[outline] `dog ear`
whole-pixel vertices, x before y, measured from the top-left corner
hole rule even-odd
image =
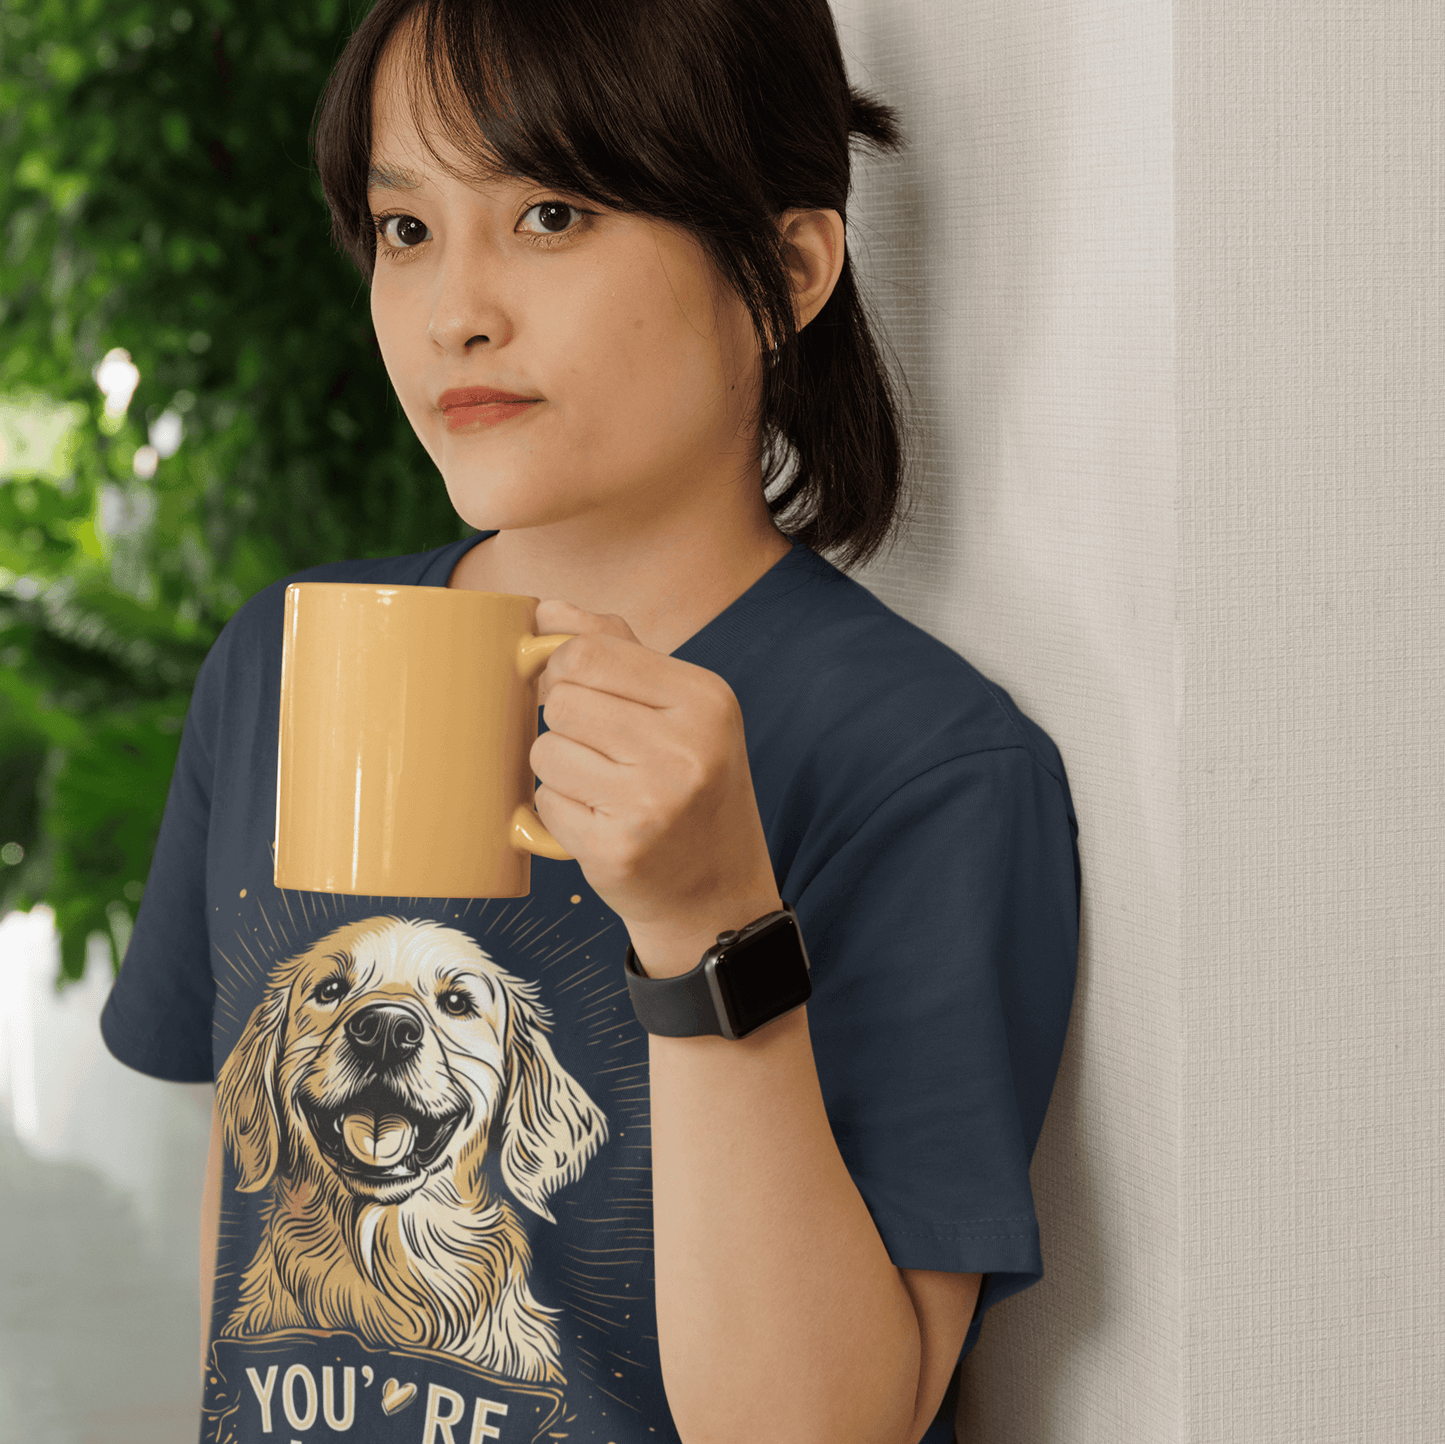
[[[217,1101],[226,1145],[236,1163],[239,1172],[238,1191],[255,1193],[267,1185],[277,1167],[280,1139],[280,1121],[274,1091],[279,1039],[286,1012],[289,986],[271,988],[253,1012],[237,1044],[217,1076]]]
[[[560,1066],[530,1005],[513,992],[510,1011],[509,1084],[502,1115],[502,1143],[499,1160],[502,1177],[515,1196],[532,1211],[549,1222],[557,1222],[545,1202],[552,1193],[578,1178],[608,1135],[607,1119],[576,1081]]]

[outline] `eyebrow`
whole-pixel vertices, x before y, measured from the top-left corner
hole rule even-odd
[[[420,187],[421,181],[415,174],[403,167],[389,165],[383,162],[377,162],[370,166],[367,181],[367,189],[414,190]]]

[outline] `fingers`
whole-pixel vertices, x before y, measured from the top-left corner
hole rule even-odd
[[[575,633],[573,642],[560,647],[539,676],[539,702],[548,702],[552,686],[561,677],[643,701],[643,695],[634,693],[634,684],[646,675],[646,664],[627,657],[628,648],[655,657],[659,655],[644,647],[621,616],[593,613],[561,600],[549,599],[538,603],[535,624],[539,635],[563,632]],[[594,647],[605,640],[622,645],[597,652]],[[641,683],[648,696],[658,693],[656,684]],[[559,654],[570,649],[571,655],[561,663],[556,660]],[[588,640],[585,646],[578,641],[581,637]]]
[[[738,701],[724,680],[709,670],[650,649],[639,642],[621,618],[601,616],[555,601],[538,605],[538,630],[575,632],[552,656],[543,672],[541,693],[547,730],[532,747],[531,763],[542,783],[536,805],[545,822],[552,808],[558,841],[583,860],[591,837],[602,837],[614,862],[654,846],[694,815],[713,817],[731,778],[747,778],[745,741]]]
[[[535,789],[534,808],[544,824],[552,834],[574,857],[588,850],[592,842],[594,815],[590,807],[544,784]]]
[[[537,631],[573,633],[552,655],[541,675],[547,730],[532,746],[530,761],[541,783],[534,794],[537,812],[561,845],[575,857],[595,891],[630,924],[656,924],[698,913],[698,899],[717,892],[720,878],[757,875],[770,890],[771,867],[752,789],[741,707],[727,682],[715,672],[644,646],[622,618],[592,613],[554,599],[537,605]]]
[[[615,797],[627,793],[627,781],[635,769],[615,762],[581,743],[551,731],[538,738],[531,751],[531,763],[544,788],[589,810],[598,807],[608,807]]]
[[[548,701],[557,682],[568,681],[652,707],[672,707],[686,697],[690,684],[684,669],[703,671],[613,633],[593,632],[576,635],[554,652],[543,672],[541,698]]]
[[[625,619],[614,614],[601,614],[590,612],[558,599],[549,599],[538,602],[536,622],[539,633],[570,632],[582,634],[606,634],[637,642],[638,640]]]
[[[643,729],[656,710],[632,699],[564,679],[552,681],[542,714],[549,732],[573,740],[614,763],[633,766],[642,760],[640,751],[647,734]]]
[[[641,815],[710,791],[724,771],[734,746],[740,745],[724,717],[706,718],[695,709],[657,710],[600,691],[569,684],[557,684],[545,711],[549,730],[538,738],[531,751],[531,763],[544,784],[573,800],[607,812],[629,811]]]

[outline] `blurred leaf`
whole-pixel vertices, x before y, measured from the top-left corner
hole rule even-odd
[[[61,934],[63,978],[76,979],[83,975],[85,944],[90,931],[111,931],[117,907],[134,919],[124,899],[127,883],[146,877],[164,809],[165,789],[153,790],[154,780],[171,776],[187,697],[183,694],[112,717],[88,732],[83,745],[61,752],[51,784],[44,826],[51,855],[49,889]],[[103,892],[93,885],[101,877],[110,884]]]
[[[365,284],[328,243],[328,221],[308,159],[308,127],[331,64],[345,42],[354,9],[331,0],[193,0],[188,5],[0,0],[0,822],[26,854],[18,865],[0,863],[0,906],[48,900],[62,928],[64,971],[73,977],[90,930],[124,936],[149,864],[179,735],[168,720],[180,717],[205,650],[244,598],[288,572],[329,560],[423,550],[468,534],[392,396],[370,325]],[[141,377],[124,419],[110,421],[92,373],[113,347],[127,350]],[[146,479],[134,474],[133,459],[164,410],[183,417],[183,441]]]

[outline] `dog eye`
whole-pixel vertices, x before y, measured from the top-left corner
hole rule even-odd
[[[439,1002],[442,1009],[451,1016],[459,1017],[468,1015],[474,1012],[473,1002],[469,994],[459,989],[452,989],[440,995]]]
[[[312,995],[317,1002],[328,1004],[337,1001],[348,991],[348,984],[343,978],[337,977],[327,979],[317,986]]]

